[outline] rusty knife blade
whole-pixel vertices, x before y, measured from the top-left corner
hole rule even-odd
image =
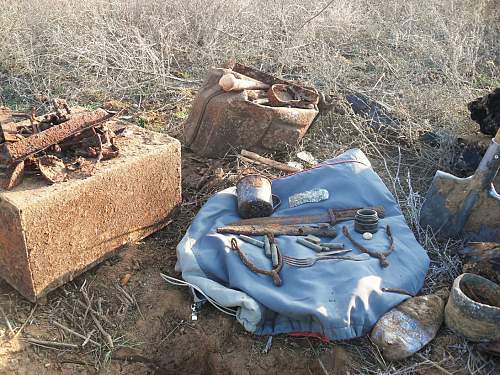
[[[345,209],[327,209],[324,213],[309,215],[293,215],[245,219],[228,224],[232,226],[253,225],[262,225],[273,224],[292,225],[304,224],[323,223],[329,223],[333,225],[340,221],[353,220],[357,210],[362,209],[372,209],[377,211],[379,217],[384,217],[384,206],[370,206],[368,207],[364,207]]]

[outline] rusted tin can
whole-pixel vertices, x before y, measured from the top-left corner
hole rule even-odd
[[[273,201],[271,187],[271,181],[263,176],[257,175],[249,175],[244,177],[238,182],[237,187],[238,212],[241,218],[253,218],[270,216],[273,211]]]

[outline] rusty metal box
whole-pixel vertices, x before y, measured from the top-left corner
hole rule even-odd
[[[22,184],[10,191],[0,191],[0,275],[29,300],[34,301],[109,256],[121,245],[141,239],[164,226],[170,213],[181,203],[181,175],[180,142],[168,136],[148,131],[129,124],[126,137],[117,138],[116,143],[120,149],[120,156],[100,163],[90,177],[49,185],[38,178],[25,178]]]
[[[184,126],[184,134],[186,142],[194,152],[202,156],[211,157],[222,157],[232,149],[248,149],[258,151],[278,150],[285,145],[297,145],[313,122],[319,112],[317,106],[310,108],[276,107],[259,104],[249,98],[250,90],[225,92],[219,86],[219,81],[222,75],[232,73],[236,78],[253,81],[257,80],[232,69],[215,68],[210,71],[208,76],[193,102],[192,110]],[[269,76],[257,71],[251,70],[258,75]],[[286,82],[275,78],[274,82]],[[248,67],[243,67],[249,71]]]

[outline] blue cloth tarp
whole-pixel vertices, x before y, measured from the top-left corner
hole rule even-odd
[[[273,180],[272,193],[280,197],[282,203],[273,216],[323,213],[328,208],[345,208],[381,205],[385,207],[385,217],[380,220],[379,230],[371,240],[363,240],[361,234],[354,232],[352,220],[336,224],[338,235],[335,239],[322,239],[331,242],[343,242],[347,248],[353,248],[352,254],[360,254],[342,234],[341,226],[346,225],[354,239],[371,249],[385,252],[389,242],[384,228],[389,224],[394,236],[395,250],[388,258],[390,265],[384,269],[380,264],[379,259],[370,257],[364,261],[321,261],[308,268],[295,268],[285,264],[281,273],[282,287],[275,286],[269,276],[253,273],[241,261],[237,253],[230,249],[230,239],[236,236],[217,234],[217,228],[238,220],[236,193],[235,188],[229,188],[214,195],[200,210],[177,248],[177,270],[181,272],[184,280],[197,286],[221,305],[238,308],[237,318],[247,330],[262,335],[285,333],[317,333],[331,339],[347,339],[365,335],[384,313],[407,298],[405,294],[382,291],[382,288],[397,288],[416,293],[422,288],[429,263],[429,258],[408,227],[396,201],[373,169],[365,155],[359,150],[353,149],[314,168],[289,176]],[[329,199],[320,202],[304,204],[291,209],[288,204],[288,198],[294,194],[319,188],[329,190]],[[314,251],[296,243],[296,236],[278,236],[277,241],[284,255],[307,257],[314,255]],[[265,256],[262,250],[252,245],[238,241],[243,252],[260,268],[271,269],[270,259]]]

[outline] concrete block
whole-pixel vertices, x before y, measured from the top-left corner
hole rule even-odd
[[[49,185],[39,177],[25,178],[22,184],[10,191],[0,190],[0,275],[32,302],[108,257],[121,245],[139,240],[163,227],[174,208],[181,203],[181,173],[180,142],[166,135],[152,132],[128,124],[127,137],[117,137],[116,143],[120,150],[120,157],[101,162],[90,177],[82,178],[71,178],[65,182]]]

